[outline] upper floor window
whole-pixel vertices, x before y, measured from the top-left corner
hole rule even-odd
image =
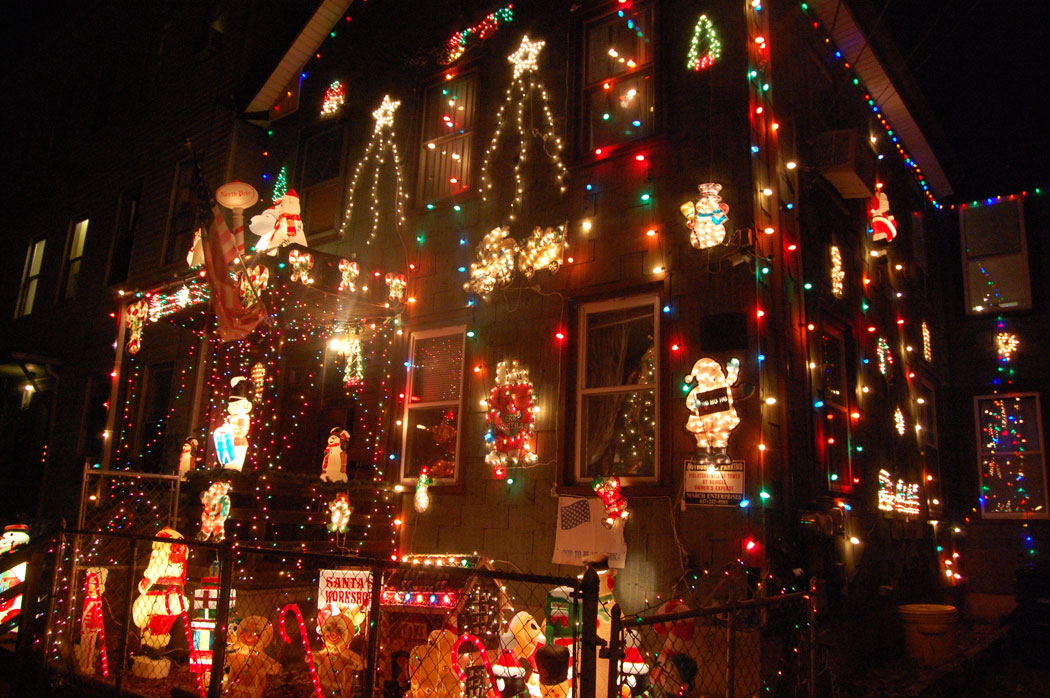
[[[402,480],[418,478],[421,468],[427,466],[431,477],[436,481],[453,482],[459,477],[458,457],[465,334],[465,327],[457,327],[412,333],[405,413],[403,421],[403,455],[401,476]]]
[[[22,280],[15,314],[16,318],[28,315],[32,312],[40,276],[46,240],[41,237],[31,242],[27,251]]]
[[[423,125],[419,191],[421,200],[425,202],[452,195],[467,189],[470,185],[470,167],[472,151],[472,137],[476,110],[477,78],[475,73],[444,81],[429,88],[426,93]]]
[[[116,224],[114,233],[113,244],[110,255],[110,264],[106,281],[107,286],[126,281],[128,277],[131,256],[137,219],[141,185],[137,185],[123,191],[119,198]]]
[[[173,184],[164,259],[164,264],[171,264],[185,257],[192,248],[197,219],[197,199],[192,161],[188,158],[178,163]]]
[[[303,223],[312,243],[322,243],[335,236],[342,210],[344,151],[344,126],[340,123],[322,128],[306,136],[301,149],[301,173],[299,190]]]
[[[71,299],[76,296],[82,263],[89,220],[83,219],[74,224],[71,232],[64,269],[64,282],[63,299]]]
[[[1028,262],[1023,215],[1022,200],[1019,198],[986,205],[964,207],[960,209],[960,225],[962,237],[966,294],[966,313],[973,314],[1030,308],[1031,304]]]
[[[984,518],[1048,518],[1046,494],[1044,458],[1039,397],[1037,393],[977,396],[975,402],[981,491],[979,499]]]
[[[589,23],[586,28],[586,51],[583,84],[583,145],[590,151],[650,135],[654,130],[654,100],[652,12],[649,3],[638,3]]]
[[[641,481],[656,481],[658,477],[659,411],[658,375],[659,299],[655,294],[584,304],[580,311],[580,335],[577,380],[577,480],[589,481],[598,476],[620,476],[626,484]]]

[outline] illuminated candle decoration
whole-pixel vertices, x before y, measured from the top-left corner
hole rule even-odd
[[[877,339],[876,352],[880,373],[887,375],[889,368],[894,362],[887,340],[881,336]]]
[[[330,430],[325,449],[320,477],[322,481],[333,482],[344,482],[348,481],[347,470],[347,451],[350,440],[350,433],[340,427],[335,427]]]
[[[488,428],[485,437],[488,448],[486,463],[492,467],[496,478],[505,479],[508,468],[529,466],[536,462],[537,456],[533,449],[532,441],[536,410],[532,392],[533,386],[529,379],[528,371],[515,360],[510,362],[502,361],[497,365],[495,384],[486,403],[487,408],[486,417]]]
[[[555,227],[536,227],[520,248],[518,259],[518,268],[527,278],[531,278],[537,270],[545,268],[552,273],[556,273],[562,264],[564,251],[568,244],[565,239],[565,232],[566,224]]]
[[[721,56],[722,46],[719,36],[712,22],[705,14],[701,14],[694,28],[687,56],[687,68],[694,71],[700,71],[714,64]]]
[[[554,119],[550,108],[548,94],[545,87],[534,79],[534,74],[537,69],[537,57],[546,42],[532,41],[525,35],[518,49],[507,58],[513,64],[513,79],[505,94],[505,98],[497,113],[495,121],[497,126],[483,157],[481,170],[479,191],[485,201],[493,185],[490,175],[492,158],[500,143],[504,125],[513,122],[517,131],[518,149],[513,168],[515,191],[509,218],[514,220],[514,211],[521,206],[524,188],[520,167],[528,160],[529,143],[534,132],[538,131],[543,143],[543,150],[556,170],[556,176],[561,192],[565,192],[564,181],[566,169],[561,159],[562,141],[554,131]],[[536,127],[530,122],[527,126],[525,119],[526,103],[532,94],[538,91],[541,98],[543,118],[543,126]],[[511,106],[514,111],[513,117],[506,112]]]
[[[464,290],[486,297],[497,287],[507,285],[512,281],[518,247],[515,240],[509,237],[509,227],[497,227],[483,237],[477,248],[477,261],[470,264],[470,280],[464,284]]]
[[[182,592],[185,585],[188,550],[186,545],[174,541],[182,541],[184,537],[172,528],[163,528],[157,534],[158,540],[153,542],[149,561],[137,586],[140,595],[132,605],[132,619],[139,632],[140,644],[146,651],[141,655],[135,655],[132,673],[143,678],[161,679],[167,676],[171,667],[171,661],[164,657],[153,657],[148,654],[158,654],[169,643],[171,629],[177,619],[189,609],[189,602]]]
[[[620,479],[614,476],[606,477],[598,476],[592,483],[592,487],[602,501],[606,512],[606,525],[611,526],[616,520],[628,518],[629,512],[626,499],[622,496]]]
[[[288,256],[288,263],[293,271],[290,276],[290,281],[297,282],[307,285],[314,283],[310,273],[314,265],[314,260],[311,254],[295,249],[290,252]]]
[[[358,183],[366,166],[372,161],[373,173],[372,184],[370,192],[370,211],[372,222],[371,232],[366,243],[370,245],[378,233],[380,219],[379,210],[381,197],[379,192],[380,170],[389,155],[394,165],[394,172],[396,180],[396,189],[394,197],[395,214],[394,229],[404,224],[404,205],[408,195],[405,189],[401,162],[395,141],[396,135],[393,129],[394,113],[400,105],[400,100],[391,100],[389,95],[385,95],[380,107],[372,113],[375,123],[373,134],[361,159],[357,164],[346,192],[347,204],[339,231],[340,237],[344,236],[353,219],[353,214]]]
[[[927,322],[923,321],[921,326],[922,340],[922,350],[924,360],[931,364],[933,360],[932,343],[931,333]]]
[[[210,539],[214,542],[222,542],[225,537],[224,525],[230,511],[231,501],[228,494],[233,485],[227,481],[219,481],[211,484],[207,490],[200,495],[203,506],[201,518],[201,529],[197,540],[206,541]]]
[[[707,249],[724,243],[726,236],[726,228],[729,206],[722,202],[720,194],[723,185],[716,183],[703,183],[698,186],[700,196],[696,202],[690,201],[681,206],[680,210],[687,220],[686,225],[691,230],[690,238],[691,244],[698,249]]]
[[[738,359],[731,359],[725,366],[711,358],[702,358],[695,362],[691,372],[685,377],[685,385],[693,385],[686,397],[686,405],[691,413],[686,424],[686,429],[694,434],[697,444],[694,460],[699,463],[730,464],[732,460],[728,453],[729,438],[740,422],[733,399],[732,388],[739,379],[740,363]]]
[[[320,116],[325,117],[335,115],[340,111],[345,102],[346,96],[346,87],[340,80],[334,80],[325,91]]]
[[[428,511],[430,504],[429,488],[433,483],[433,479],[427,466],[422,466],[418,477],[414,494],[414,507],[416,512],[421,513]]]
[[[895,218],[890,211],[888,199],[885,193],[877,190],[870,211],[870,225],[873,242],[890,243],[897,235]]]
[[[1007,332],[999,332],[995,338],[996,347],[999,363],[1003,364],[1008,363],[1012,360],[1013,355],[1019,347],[1019,340],[1015,333]]]
[[[137,354],[141,347],[142,334],[147,316],[148,304],[145,300],[140,300],[133,304],[127,306],[125,310],[125,321],[129,335],[127,346],[127,350],[128,354],[133,355]]]
[[[349,502],[347,493],[338,493],[335,499],[330,502],[328,506],[330,517],[327,527],[330,532],[337,533],[344,535],[348,532],[350,518],[352,514],[352,509]]]
[[[388,288],[388,297],[391,302],[402,302],[405,297],[406,283],[407,285],[405,274],[386,273],[385,277],[385,281]]]
[[[893,415],[894,426],[899,435],[903,437],[906,431],[906,422],[903,413],[899,407],[895,409],[894,416]]]
[[[486,16],[482,21],[477,24],[454,33],[444,42],[442,55],[438,62],[444,65],[448,65],[459,59],[466,51],[487,38],[498,29],[500,25],[513,21],[513,5],[509,4]]]
[[[257,302],[261,297],[262,291],[267,288],[269,280],[269,270],[265,265],[259,264],[253,267],[247,273],[243,271],[238,273],[240,295],[245,308],[249,308]]]
[[[305,659],[313,686],[316,698],[325,698],[318,675],[314,658],[310,645],[308,632],[298,605],[293,603],[283,607],[280,613],[279,628],[282,639],[286,644],[291,644],[292,640],[285,630],[285,616],[290,609],[297,620],[300,637],[305,655]]]
[[[340,292],[348,291],[352,292],[356,292],[356,281],[359,275],[359,265],[357,261],[342,259],[339,264],[339,268],[341,279],[338,288]]]
[[[844,294],[844,286],[845,272],[843,268],[841,253],[837,246],[831,245],[830,250],[831,267],[830,274],[832,295],[837,298],[841,298]]]

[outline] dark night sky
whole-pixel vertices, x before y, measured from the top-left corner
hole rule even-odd
[[[1046,0],[868,0],[880,25],[890,33],[944,131],[960,167],[950,173],[957,194],[965,199],[1008,193],[1050,184],[1050,2]],[[55,28],[55,17],[71,18],[71,12],[91,11],[92,1],[53,0],[45,2],[18,4],[11,34],[4,43],[2,63],[8,70],[42,33]]]

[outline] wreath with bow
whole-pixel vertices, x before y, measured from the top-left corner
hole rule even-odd
[[[516,361],[509,365],[502,361],[497,369],[497,384],[492,388],[487,404],[487,420],[489,428],[486,438],[490,449],[485,461],[494,468],[496,477],[504,478],[508,467],[530,465],[538,459],[532,448],[531,439],[535,423],[535,407],[531,383],[526,369],[519,368]]]

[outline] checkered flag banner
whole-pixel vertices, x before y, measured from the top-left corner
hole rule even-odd
[[[582,525],[590,522],[590,506],[588,500],[584,499],[580,499],[573,503],[560,508],[560,528],[563,530],[570,530]]]

